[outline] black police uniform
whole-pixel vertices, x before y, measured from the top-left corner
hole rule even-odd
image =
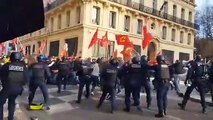
[[[212,99],[212,103],[209,105],[213,106],[213,64],[212,64],[209,69],[208,71],[209,79],[208,84],[209,82],[209,87]]]
[[[158,114],[155,115],[155,117],[162,117],[167,114],[167,101],[168,103],[167,99],[167,96],[170,84],[169,81],[170,77],[169,70],[169,66],[164,63],[164,59],[163,56],[159,55],[158,57],[157,55],[157,59],[158,65],[152,66],[155,71],[156,87],[157,97]]]
[[[0,93],[0,120],[3,120],[3,106],[8,98],[8,120],[12,120],[14,119],[15,105],[15,101],[18,95],[21,95],[23,90],[23,84],[24,86],[27,82],[29,78],[27,69],[24,63],[19,61],[21,57],[17,58],[19,57],[15,55],[20,53],[13,53],[11,55],[11,63],[8,63],[3,66],[0,70],[0,75],[2,82],[3,88]],[[16,56],[15,58],[17,60],[12,60],[14,59],[12,56]]]
[[[142,71],[141,66],[140,64],[135,62],[134,64],[134,61],[132,65],[131,63],[129,67],[128,65],[128,71],[127,69],[129,77],[125,83],[125,102],[126,108],[124,110],[127,112],[131,111],[130,110],[130,106],[131,102],[130,100],[131,94],[132,94],[134,102],[133,105],[136,106],[137,106],[138,110],[141,110],[140,106],[139,108],[140,102],[140,95],[142,75]]]
[[[29,87],[30,91],[29,98],[29,105],[31,105],[33,101],[36,90],[39,87],[40,88],[44,98],[44,104],[45,104],[47,109],[49,109],[48,104],[48,98],[49,100],[48,93],[48,89],[46,83],[45,77],[48,77],[46,78],[51,79],[51,74],[49,69],[48,66],[41,61],[37,62],[39,63],[32,64],[29,68],[29,69],[31,73],[31,78]]]
[[[149,76],[149,70],[150,68],[148,64],[148,61],[144,60],[142,61],[141,62],[141,67],[142,73],[141,71],[142,77],[142,88],[143,86],[145,88],[146,96],[147,107],[148,109],[151,105],[152,98],[151,95],[151,88]]]
[[[111,112],[112,114],[115,106],[115,98],[116,84],[118,72],[118,69],[116,65],[110,64],[106,66],[103,70],[101,74],[101,77],[103,81],[103,92],[101,97],[99,101],[99,103],[97,107],[100,108],[102,104],[105,99],[106,95],[109,94],[112,96],[110,97],[111,103]]]
[[[61,85],[63,82],[64,86],[63,88],[65,91],[66,87],[67,84],[68,80],[68,79],[70,68],[70,64],[69,64],[64,60],[60,62],[59,61],[58,67],[58,71],[59,69],[57,79],[58,93],[62,92],[61,91]]]
[[[81,64],[78,68],[76,76],[77,75],[79,78],[80,83],[79,87],[78,96],[76,103],[81,103],[81,99],[83,91],[84,86],[86,85],[86,92],[85,97],[88,98],[89,98],[90,93],[90,89],[91,79],[90,80],[92,70],[93,70],[91,66],[87,64],[82,64],[82,61],[80,64]]]
[[[192,70],[192,82],[191,86],[187,87],[187,89],[184,96],[182,103],[177,104],[182,108],[180,109],[185,109],[186,104],[188,100],[190,97],[191,92],[192,92],[195,87],[198,87],[198,90],[200,94],[201,100],[201,104],[203,108],[202,111],[204,114],[206,111],[205,95],[204,89],[205,87],[203,83],[204,82],[203,80],[205,79],[201,78],[204,76],[204,64],[202,62],[198,61],[195,61],[191,63],[191,67],[193,67],[189,70]]]

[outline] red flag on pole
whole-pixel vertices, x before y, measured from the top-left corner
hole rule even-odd
[[[128,36],[126,35],[116,35],[116,40],[118,45],[128,45],[128,44],[130,41]]]
[[[42,43],[39,49],[39,52],[42,53],[44,49],[45,49],[47,45],[45,44],[47,44],[47,40],[46,40],[43,42]]]
[[[93,36],[89,45],[88,49],[94,45],[98,40],[98,29],[97,27],[96,31]]]
[[[13,44],[16,45],[18,44],[18,39],[16,38],[15,37],[12,41]]]
[[[63,49],[61,53],[61,57],[68,57],[68,45],[69,44],[65,43]]]
[[[108,38],[108,32],[106,32],[106,33],[102,38],[100,42],[100,46],[103,47],[108,47],[109,43]]]
[[[118,51],[116,49],[113,53],[113,58],[117,58],[118,54]]]
[[[133,42],[131,41],[130,41],[125,45],[128,47],[129,47],[133,48],[134,46]]]
[[[129,47],[126,47],[121,53],[122,55],[123,53],[123,55],[126,60],[130,60],[132,56],[133,48]]]
[[[142,45],[143,49],[144,49],[149,46],[149,45],[151,42],[153,37],[152,37],[151,33],[149,33],[146,26],[143,27],[144,35],[144,39]]]

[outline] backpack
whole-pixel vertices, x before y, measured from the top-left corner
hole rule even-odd
[[[160,71],[160,75],[161,79],[165,80],[169,80],[170,78],[169,66],[164,64],[162,65],[161,66]]]

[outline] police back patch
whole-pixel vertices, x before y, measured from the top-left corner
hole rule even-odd
[[[111,69],[107,69],[106,72],[109,73],[116,73],[116,70]]]
[[[23,66],[19,66],[11,65],[9,67],[9,71],[14,71],[23,72],[24,71],[24,67]]]
[[[141,68],[141,65],[137,64],[132,64],[131,67],[134,68]]]

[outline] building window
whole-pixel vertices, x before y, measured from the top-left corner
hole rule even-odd
[[[153,8],[156,9],[157,9],[157,0],[153,0]]]
[[[188,37],[187,44],[190,45],[191,43],[191,34],[189,32]]]
[[[172,29],[172,33],[171,40],[174,41],[175,41],[176,35],[176,30],[174,29]]]
[[[101,41],[99,40],[100,41],[96,43],[93,49],[93,57],[109,57],[113,55],[115,43],[114,41],[109,41],[109,45],[108,48],[106,48],[100,47],[99,42]]]
[[[180,33],[180,43],[183,43],[184,36],[184,32],[182,30]]]
[[[76,20],[78,25],[79,23],[80,25],[81,19],[81,7],[80,6],[76,8],[76,15],[77,13],[76,19],[78,20]]]
[[[54,18],[51,18],[51,30],[49,31],[54,31]],[[32,37],[32,32],[31,35]]]
[[[58,15],[58,29],[61,29],[61,15]]]
[[[59,41],[52,41],[54,42],[50,42],[49,52],[49,56],[58,56],[59,54]]]
[[[191,23],[192,21],[192,12],[189,12],[189,17],[188,19]]]
[[[167,27],[165,26],[163,26],[162,31],[162,39],[166,39],[167,31]]]
[[[177,6],[175,5],[173,5],[173,16],[176,16],[177,14]]]
[[[70,10],[66,12],[66,24],[68,28],[70,25]]]
[[[35,53],[35,44],[34,44],[32,49],[32,53]]]
[[[181,11],[181,19],[185,19],[185,9],[182,8]]]
[[[194,3],[194,0],[190,0],[191,3]]]
[[[124,31],[129,32],[130,30],[130,16],[126,15],[125,14],[124,21]]]
[[[116,24],[116,12],[110,11],[109,16],[109,25],[111,28],[115,28]]]
[[[173,51],[162,49],[162,54],[165,58],[166,61],[170,63],[168,64],[173,64],[174,60],[174,51]]]
[[[100,23],[100,9],[101,8],[97,7],[94,6],[92,10],[92,23],[99,25]]]
[[[143,25],[142,20],[138,19],[137,22],[137,32],[138,34],[142,34],[142,27]]]

